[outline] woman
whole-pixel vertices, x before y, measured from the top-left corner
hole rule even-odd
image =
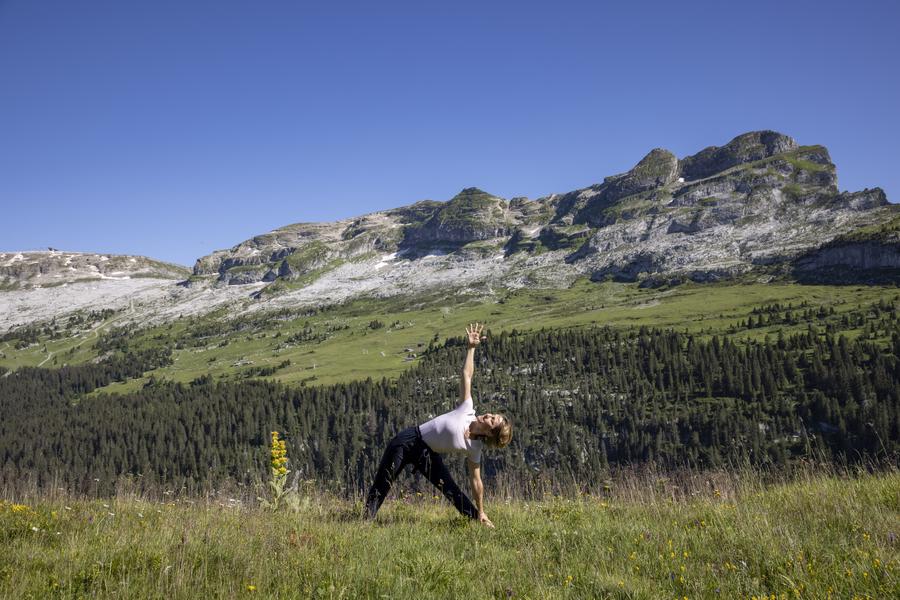
[[[474,352],[482,340],[483,325],[477,323],[466,328],[467,350],[460,385],[460,405],[454,410],[439,416],[419,426],[407,428],[394,437],[388,444],[366,502],[366,517],[374,518],[394,481],[407,464],[411,464],[440,490],[461,514],[476,520],[489,527],[494,527],[484,510],[480,466],[483,447],[502,448],[510,442],[512,435],[510,422],[505,416],[489,413],[476,417],[471,396],[471,383],[474,372]],[[444,452],[466,454],[471,489],[475,500],[474,505],[453,480],[441,456]]]

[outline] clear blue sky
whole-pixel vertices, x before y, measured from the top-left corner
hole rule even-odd
[[[883,186],[892,202],[900,199],[900,7],[893,1],[615,2],[401,2],[0,0],[0,250],[60,249],[135,254],[191,265],[200,256],[292,222],[333,220],[428,199],[446,200],[468,185],[505,197],[536,197],[586,186],[629,168],[653,147],[666,147],[681,157],[753,129],[776,129],[804,143],[827,145],[837,166],[841,190]]]

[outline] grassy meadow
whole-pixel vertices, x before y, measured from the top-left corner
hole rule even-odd
[[[299,508],[271,511],[252,501],[216,493],[203,498],[177,498],[164,494],[155,500],[125,493],[108,500],[38,497],[5,498],[0,507],[0,598],[69,598],[92,597],[143,598],[308,598],[779,598],[895,598],[900,596],[900,473],[806,476],[784,483],[763,483],[759,475],[715,473],[674,476],[633,476],[611,481],[599,493],[550,496],[531,502],[504,499],[496,490],[487,489],[487,510],[497,527],[493,531],[462,519],[442,500],[408,491],[392,493],[375,523],[359,521],[360,504],[313,494],[302,498]]]
[[[460,519],[444,501],[400,484],[374,523],[360,521],[361,504],[313,491],[304,492],[296,509],[269,510],[247,489],[188,498],[164,490],[154,496],[124,491],[109,499],[72,498],[46,490],[33,494],[0,490],[0,598],[253,598],[680,598],[900,598],[900,473],[840,473],[812,469],[780,483],[760,472],[615,475],[590,493],[546,494],[531,502],[488,483],[485,503],[496,530]],[[644,290],[632,284],[579,282],[566,290],[519,290],[498,295],[419,298],[414,305],[403,299],[362,299],[307,314],[296,312],[237,321],[223,312],[139,330],[127,338],[132,349],[174,345],[173,364],[92,392],[131,392],[153,378],[187,382],[204,375],[231,380],[263,377],[293,385],[318,385],[366,378],[397,377],[432,343],[460,334],[468,322],[486,322],[493,332],[607,325],[623,328],[651,326],[710,335],[727,333],[736,340],[804,331],[807,325],[777,325],[727,332],[757,307],[773,303],[835,308],[834,320],[861,306],[900,298],[898,287],[805,285],[748,281]],[[118,313],[70,337],[43,340],[18,350],[11,341],[0,342],[0,367],[61,366],[96,359],[98,339],[126,320]]]

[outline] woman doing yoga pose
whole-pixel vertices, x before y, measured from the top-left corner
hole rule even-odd
[[[440,490],[461,514],[479,521],[489,527],[494,527],[484,510],[480,465],[483,447],[502,448],[510,442],[512,435],[511,425],[506,416],[488,413],[476,417],[471,396],[471,383],[474,372],[474,352],[482,340],[483,325],[477,323],[466,328],[467,350],[460,385],[460,405],[454,410],[439,416],[419,426],[410,427],[397,434],[389,443],[381,461],[373,484],[368,494],[366,504],[366,517],[374,518],[393,483],[405,466],[410,464]],[[474,504],[456,484],[440,456],[446,453],[465,453]]]

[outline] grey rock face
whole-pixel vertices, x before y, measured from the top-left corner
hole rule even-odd
[[[183,279],[189,275],[189,271],[184,267],[139,256],[133,256],[71,252],[53,250],[44,252],[8,252],[0,253],[0,281],[8,285],[46,286],[63,284],[80,280],[124,279],[143,278],[174,279]]]
[[[464,244],[475,241],[487,240],[512,234],[512,223],[509,217],[509,209],[505,201],[475,188],[466,188],[436,211],[426,220],[420,224],[415,224],[406,228],[402,246],[453,244]]]
[[[290,225],[197,260],[194,273],[215,273],[220,281],[235,284],[307,277],[314,274],[356,272],[348,263],[362,265],[376,259],[377,270],[353,275],[362,289],[362,280],[384,281],[386,275],[410,264],[446,272],[440,282],[482,280],[494,285],[520,285],[545,278],[530,272],[559,270],[561,282],[577,276],[655,281],[716,280],[759,268],[786,264],[839,236],[884,221],[889,206],[881,189],[838,193],[836,170],[825,147],[799,146],[792,138],[771,130],[742,134],[721,147],[714,146],[679,161],[669,150],[653,149],[628,172],[606,178],[602,183],[568,193],[531,200],[516,198],[508,202],[476,188],[467,188],[447,202],[428,201],[335,223]],[[859,265],[875,264],[877,260],[856,253]]]
[[[880,207],[887,206],[889,203],[885,194],[881,188],[874,188],[856,192],[845,192],[840,194],[836,200],[836,204],[843,206],[851,210],[860,211],[865,211]]]
[[[620,200],[661,189],[675,181],[678,170],[678,160],[672,153],[664,149],[657,148],[648,153],[636,166],[626,173],[607,177],[601,185],[585,190],[567,195],[559,204],[556,220],[560,222],[569,222],[577,224],[588,223],[596,227],[604,227],[623,217],[630,218],[632,214],[608,210],[615,207]],[[664,195],[647,194],[646,199],[659,201]],[[572,214],[567,220],[567,212]]]
[[[541,229],[539,234],[538,239],[545,247],[552,250],[556,250],[570,248],[576,248],[582,244],[591,234],[591,228],[585,225],[568,227],[563,227],[551,225]]]
[[[610,177],[605,180],[607,186],[606,197],[612,201],[666,185],[675,180],[678,169],[678,160],[672,153],[664,149],[657,148],[648,153],[635,167],[626,174]]]
[[[238,285],[254,283],[266,279],[271,270],[264,264],[254,268],[251,266],[238,269],[227,270],[223,275],[222,281],[230,285]]]
[[[759,131],[741,134],[722,147],[711,146],[694,155],[685,158],[680,161],[680,175],[686,180],[692,180],[705,178],[740,164],[758,160],[795,149],[798,145],[792,138],[773,131]]]
[[[836,170],[825,147],[799,146],[790,138],[774,132],[751,132],[678,162],[667,150],[653,150],[628,172],[582,189],[531,200],[519,197],[508,201],[469,187],[448,202],[427,201],[332,223],[298,223],[277,229],[198,259],[193,276],[177,285],[171,278],[187,278],[186,269],[142,258],[70,253],[0,253],[0,329],[82,308],[110,307],[128,308],[122,319],[156,323],[224,308],[237,313],[341,302],[363,295],[415,297],[425,293],[464,291],[490,295],[504,288],[569,286],[579,277],[634,281],[643,286],[673,285],[686,281],[716,281],[750,272],[809,281],[899,282],[900,274],[900,207],[889,204],[882,189],[838,192]],[[286,280],[292,285],[270,285]]]
[[[591,274],[591,281],[601,281],[608,278],[618,281],[636,282],[640,274],[652,275],[665,271],[666,257],[664,253],[649,251],[642,251],[631,255],[625,260],[602,267]]]
[[[834,246],[829,246],[815,251],[803,257],[795,262],[795,266],[798,271],[811,271],[835,267],[839,267],[868,270],[879,269],[900,269],[900,240],[896,240],[892,243],[871,241],[863,242],[850,242]]]
[[[737,197],[746,197],[754,188],[753,182],[740,178],[722,175],[718,177],[710,178],[694,184],[685,185],[675,193],[669,205],[673,207],[690,207],[706,205],[713,205],[721,201],[726,202],[732,201]],[[758,185],[767,185],[760,181]]]

